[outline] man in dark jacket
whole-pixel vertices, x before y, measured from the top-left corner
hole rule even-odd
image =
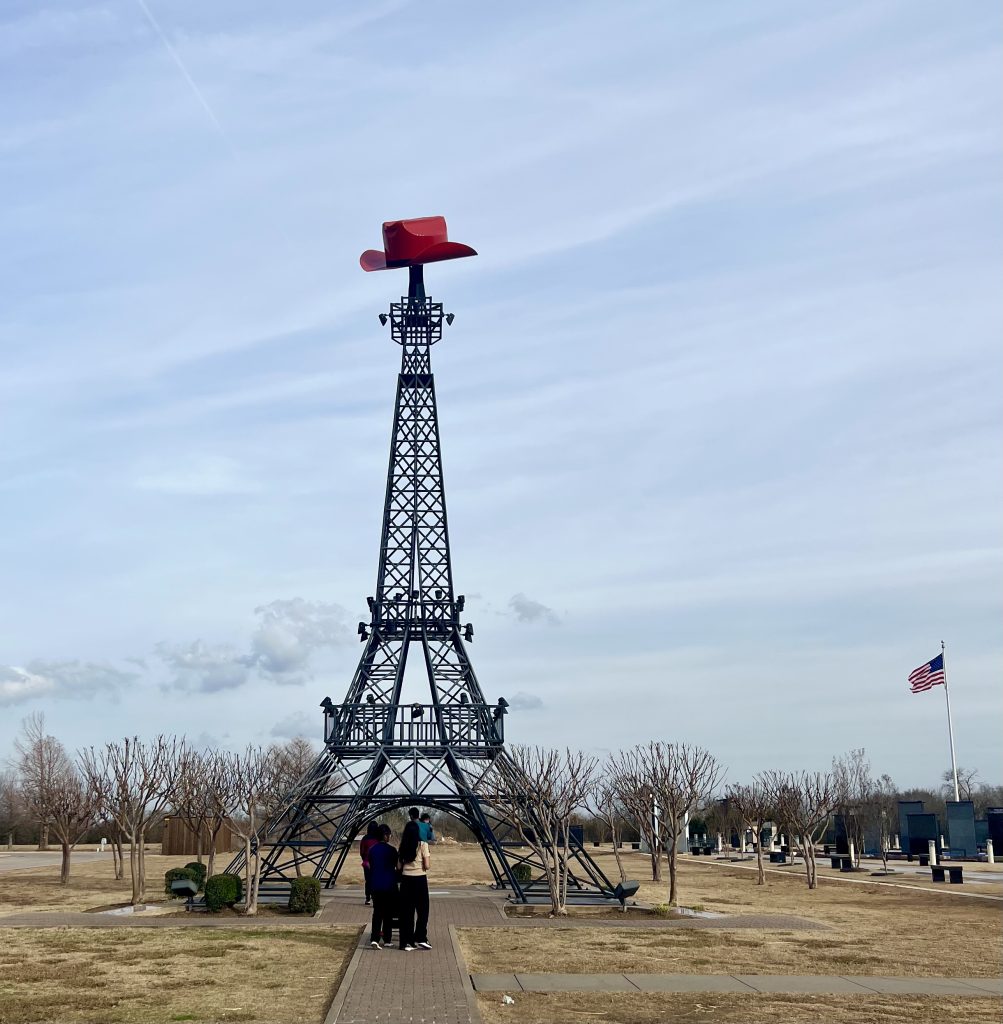
[[[384,948],[392,945],[393,919],[395,915],[397,896],[397,880],[396,867],[399,851],[389,843],[392,833],[388,825],[381,825],[380,830],[380,839],[369,851],[370,879],[370,888],[373,908],[372,921],[371,947],[379,950],[381,937]]]

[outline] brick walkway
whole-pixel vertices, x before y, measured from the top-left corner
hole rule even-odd
[[[469,977],[458,962],[450,932],[450,927],[487,926],[502,924],[496,898],[486,895],[453,894],[435,895],[433,890],[429,928],[430,951],[401,952],[395,943],[393,948],[376,950],[369,948],[370,935],[367,925],[324,1024],[452,1024],[479,1024],[476,1003]],[[370,921],[369,908],[363,906],[359,890],[342,890],[328,901],[321,914],[321,920],[329,924],[358,924]]]

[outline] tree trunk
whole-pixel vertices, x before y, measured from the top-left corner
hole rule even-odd
[[[622,861],[620,849],[619,837],[618,832],[614,829],[612,833],[612,838],[614,854],[620,877],[621,882],[626,881],[627,877]]]
[[[660,851],[657,840],[650,843],[650,852],[652,876],[652,881],[659,883],[662,879]]]
[[[757,885],[761,885],[765,884],[765,871],[763,862],[762,839],[762,829],[761,824],[757,826],[757,833],[761,840],[756,844],[757,860]]]
[[[63,841],[61,844],[61,862],[60,883],[64,885],[68,883],[70,876],[70,869],[71,847],[68,842]]]
[[[565,837],[562,850],[562,858],[560,866],[561,871],[560,880],[561,906],[566,909],[567,901],[568,878],[569,870],[568,866],[569,856],[569,830],[566,826],[565,831]]]
[[[214,873],[218,830],[216,831],[210,831],[207,858],[207,878],[211,877]]]
[[[139,840],[139,856],[138,860],[139,866],[139,903],[145,902],[146,878],[145,845],[146,835],[145,828],[140,831]]]
[[[135,832],[129,835],[130,855],[130,867],[132,890],[131,905],[138,905],[141,901],[139,875],[138,852]]]
[[[38,846],[37,849],[40,851],[47,851],[49,847],[48,839],[49,835],[49,824],[46,822],[41,822],[40,826]]]
[[[677,881],[677,856],[678,834],[670,847],[668,858],[669,878],[669,906],[678,906]]]
[[[203,853],[202,849],[203,837],[203,832],[201,823],[199,823],[196,832],[196,862],[201,865],[203,862]]]
[[[14,843],[14,834],[13,830],[8,832],[7,841],[7,847],[8,851],[12,851]]]
[[[123,880],[124,876],[124,858],[123,837],[121,831],[117,830],[113,837],[113,861],[115,880]]]
[[[244,913],[247,917],[256,915],[257,908],[256,904],[255,877],[256,870],[252,853],[251,831],[244,838],[245,865],[244,892]]]

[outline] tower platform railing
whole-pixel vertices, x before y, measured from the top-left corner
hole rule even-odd
[[[325,705],[325,743],[333,750],[343,747],[358,751],[365,749],[392,748],[437,748],[448,747],[464,752],[493,749],[504,744],[504,707],[484,703],[432,704],[407,704],[397,705],[360,703],[332,704]]]

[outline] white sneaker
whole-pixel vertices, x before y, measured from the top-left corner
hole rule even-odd
[[[427,950],[431,950],[432,948],[431,944],[426,941],[422,941],[417,943],[417,947],[421,949]]]
[[[406,945],[403,949],[404,952],[411,952],[415,951],[415,947],[410,945]]]
[[[374,940],[370,944],[371,948],[377,949],[381,948],[379,942]]]

